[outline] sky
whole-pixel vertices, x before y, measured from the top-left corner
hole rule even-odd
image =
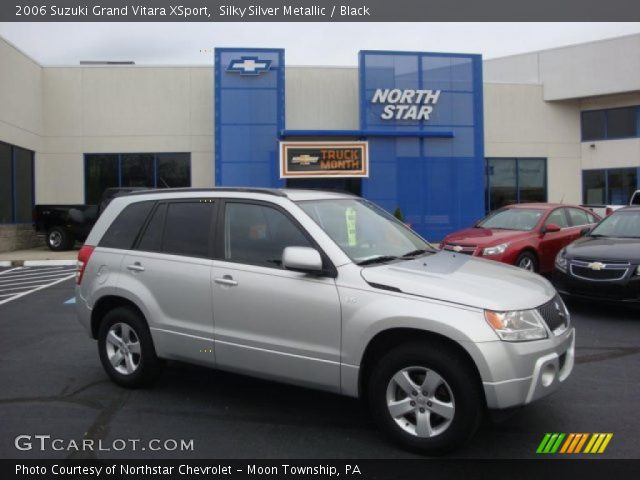
[[[640,33],[640,23],[504,23],[0,23],[0,35],[44,66],[61,65],[78,65],[81,60],[133,61],[139,65],[213,65],[213,47],[262,47],[285,48],[287,65],[318,65],[357,66],[357,51],[366,49],[472,53],[480,53],[486,58],[492,58],[631,34]]]

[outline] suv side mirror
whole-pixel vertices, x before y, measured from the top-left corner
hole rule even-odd
[[[291,246],[284,249],[282,257],[282,263],[283,267],[289,270],[297,271],[307,273],[319,273],[323,271],[323,266],[322,259],[319,252],[315,249],[309,247]]]
[[[551,223],[543,227],[542,233],[551,233],[558,232],[562,229],[556,224]]]
[[[583,227],[580,231],[580,236],[585,236],[589,234],[591,232],[592,228],[590,227]]]

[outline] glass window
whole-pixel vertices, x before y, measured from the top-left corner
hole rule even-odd
[[[532,202],[546,202],[546,197],[545,187],[546,179],[546,162],[542,159],[518,159],[517,163],[518,167],[518,171],[519,203]]]
[[[110,226],[100,241],[99,246],[104,247],[122,249],[128,250],[132,248],[137,236],[153,206],[154,202],[139,202],[131,204],[122,211]]]
[[[174,188],[189,187],[191,183],[190,155],[187,153],[178,153],[174,154],[157,154],[157,188]]]
[[[34,200],[34,190],[33,185],[34,179],[33,152],[19,147],[4,143],[0,143],[0,223],[31,223]]]
[[[640,212],[636,211],[627,211],[621,210],[614,213],[606,218],[594,228],[590,235],[593,236],[600,236],[624,238],[640,238]]]
[[[198,257],[209,257],[211,231],[214,209],[214,203],[192,201],[194,202],[178,202],[169,204],[167,209],[162,248],[162,252],[179,255]]]
[[[527,202],[545,202],[547,198],[546,187],[546,159],[542,158],[488,158],[487,163],[487,173],[486,184],[488,188],[488,210],[496,210],[508,205]]]
[[[490,229],[515,230],[528,231],[532,230],[538,223],[545,212],[539,209],[515,208],[506,208],[497,211],[489,215],[485,219],[478,223],[479,227]]]
[[[160,204],[153,214],[142,236],[137,248],[144,251],[152,251],[157,252],[161,251],[167,204]]]
[[[0,223],[11,223],[13,220],[13,211],[12,192],[13,188],[12,159],[11,145],[0,143]]]
[[[604,110],[598,110],[596,111],[583,111],[581,117],[582,141],[604,139],[606,136],[606,119]]]
[[[15,189],[14,195],[15,207],[15,217],[14,221],[17,223],[32,223],[32,213],[34,200],[33,183],[33,152],[18,147],[14,147]]]
[[[608,179],[608,204],[619,205],[624,205],[628,204],[633,194],[637,187],[637,168],[629,168],[627,169],[611,169],[607,171]]]
[[[567,220],[564,207],[553,211],[547,218],[545,222],[545,226],[551,224],[557,225],[561,228],[565,228],[569,226]]]
[[[580,209],[574,208],[567,209],[569,216],[571,226],[579,226],[586,225],[593,222],[593,217],[586,212]]]
[[[284,214],[277,209],[261,205],[238,203],[227,203],[225,210],[225,260],[234,262],[272,267],[280,267],[284,248],[288,246],[312,246],[310,242],[293,222]]]
[[[517,174],[516,163],[515,159],[488,159],[488,172],[490,189],[489,194],[489,199],[490,209],[493,210],[512,204],[517,203],[518,199],[516,178]]]
[[[121,187],[154,187],[154,158],[153,154],[126,154],[121,156]]]
[[[432,246],[427,243],[409,229],[400,221],[381,208],[365,200],[359,199],[341,199],[335,200],[302,201],[297,204],[312,218],[353,261],[363,263],[374,263],[376,259],[391,257],[401,257],[410,253],[435,251]]]
[[[604,205],[606,202],[605,196],[606,192],[606,170],[588,170],[583,172],[583,203],[587,205]]]
[[[606,132],[607,138],[611,138],[632,137],[637,135],[637,129],[636,125],[637,117],[637,107],[628,107],[626,108],[620,108],[610,109],[606,111],[607,122],[606,125]]]
[[[108,188],[120,186],[119,177],[119,159],[118,155],[93,154],[87,154],[85,158],[85,200],[87,204],[95,205],[99,203],[103,193]]]
[[[191,166],[189,153],[146,153],[142,154],[85,154],[85,203],[90,204],[98,204],[106,188],[120,187],[175,188],[191,186]]]

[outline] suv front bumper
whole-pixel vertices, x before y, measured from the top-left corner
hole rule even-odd
[[[514,343],[504,342],[489,342],[478,345],[491,370],[490,380],[483,374],[483,384],[488,408],[503,409],[527,404],[552,393],[570,376],[575,360],[575,330],[571,328],[557,337],[543,341]]]

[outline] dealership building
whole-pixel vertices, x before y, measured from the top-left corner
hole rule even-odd
[[[213,66],[155,66],[113,65],[43,66],[0,38],[0,252],[34,245],[31,223],[33,204],[96,204],[105,188],[121,186],[172,187],[244,186],[342,189],[372,200],[391,212],[400,212],[407,223],[429,239],[440,240],[447,233],[468,226],[491,210],[513,202],[545,201],[578,204],[625,203],[640,181],[640,34],[484,61],[479,55],[423,52],[371,51],[353,52],[357,67],[288,66],[283,49],[259,48],[216,48]]]

